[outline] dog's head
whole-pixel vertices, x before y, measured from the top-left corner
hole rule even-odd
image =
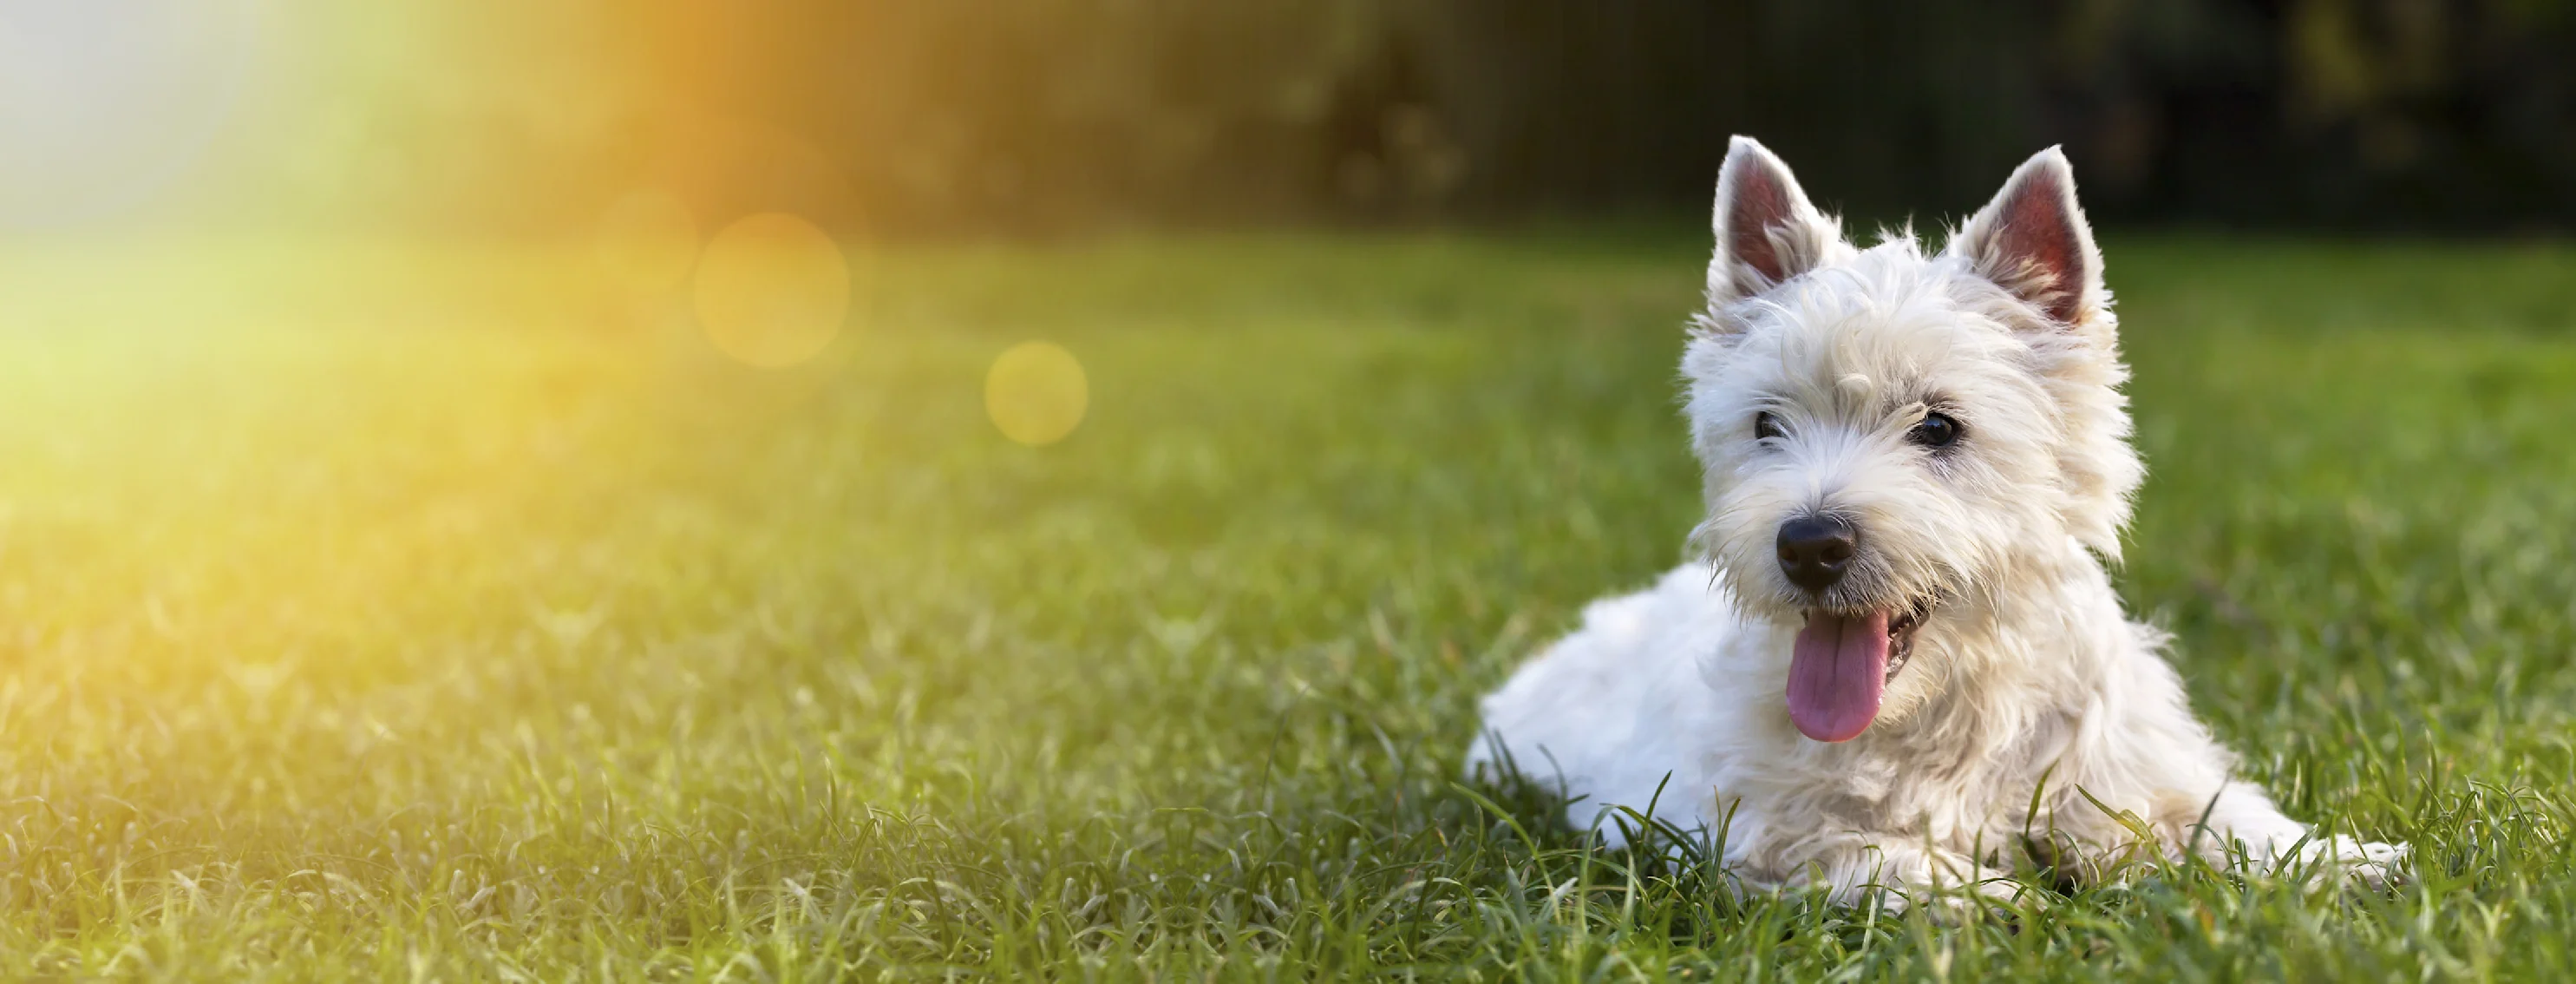
[[[2034,156],[1934,255],[1903,234],[1861,250],[1810,203],[1787,168],[1757,142],[1737,137],[1720,174],[1707,302],[1684,359],[1694,446],[1704,465],[1708,515],[1697,535],[1740,605],[1752,616],[1797,627],[1784,696],[1799,730],[1818,741],[1848,741],[1877,721],[1901,716],[1967,667],[1964,640],[2036,580],[2054,579],[2089,551],[2114,560],[2142,468],[2130,446],[2113,317],[2096,246],[2077,202],[2070,165],[2055,148]]]

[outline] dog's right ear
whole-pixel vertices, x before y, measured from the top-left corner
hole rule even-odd
[[[1716,248],[1708,273],[1707,295],[1712,312],[1739,299],[1757,295],[1817,267],[1841,236],[1838,221],[1817,211],[1785,164],[1756,140],[1734,135],[1718,181],[1713,218]]]

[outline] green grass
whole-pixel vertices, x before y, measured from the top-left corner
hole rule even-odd
[[[2548,978],[2576,968],[2575,735],[2576,254],[2557,248],[2113,241],[2149,482],[2121,583],[2137,609],[2171,627],[2199,710],[2295,815],[2416,844],[2419,877],[2384,896],[2337,896],[2177,869],[1956,928],[1819,908],[1803,897],[1721,902],[1708,871],[1668,871],[1588,848],[1526,796],[1487,805],[1452,784],[1477,698],[1596,594],[1636,585],[1678,558],[1697,505],[1671,368],[1701,262],[1691,237],[1248,238],[871,255],[853,331],[813,365],[771,373],[729,365],[696,335],[677,299],[622,299],[589,285],[582,253],[263,249],[11,253],[0,325],[0,977],[815,980],[840,977],[2009,978]],[[1063,343],[1089,368],[1091,416],[1064,444],[1011,445],[983,418],[983,369],[1007,345],[1036,337]]]

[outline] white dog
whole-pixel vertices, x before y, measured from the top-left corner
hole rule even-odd
[[[2232,758],[2193,717],[2158,630],[2128,620],[2108,577],[2143,469],[2131,446],[2111,302],[2066,158],[2054,148],[2034,156],[1933,256],[1906,235],[1860,250],[1810,203],[1787,168],[1756,141],[1736,137],[1719,176],[1707,301],[1683,356],[1693,446],[1704,467],[1706,518],[1694,536],[1708,559],[1673,570],[1651,589],[1591,604],[1580,629],[1523,667],[1483,704],[1486,731],[1470,752],[1471,775],[1515,769],[1571,798],[1569,821],[1623,838],[1629,809],[1704,839],[1744,885],[1816,887],[1848,905],[1876,888],[2010,891],[2004,869],[2028,860],[2072,877],[2099,876],[2138,849],[2263,871],[2352,872],[2376,884],[2404,859],[2405,847],[2313,835],[2253,785],[2231,779]]]

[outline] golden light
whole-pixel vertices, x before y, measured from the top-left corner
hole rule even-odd
[[[1080,363],[1069,351],[1051,342],[1026,342],[1006,350],[995,360],[987,374],[985,400],[989,418],[1008,439],[1024,445],[1041,446],[1060,441],[1077,428],[1086,415],[1088,400],[1087,377]]]
[[[597,255],[601,266],[615,283],[632,293],[655,294],[679,287],[685,280],[699,250],[697,226],[686,204],[670,193],[656,189],[642,189],[622,197],[603,213],[597,231]]]
[[[848,309],[851,274],[844,255],[831,237],[803,218],[781,213],[762,213],[736,221],[711,238],[698,258],[694,303],[703,329],[714,346],[746,364],[767,368],[789,367],[812,358],[835,340]]]

